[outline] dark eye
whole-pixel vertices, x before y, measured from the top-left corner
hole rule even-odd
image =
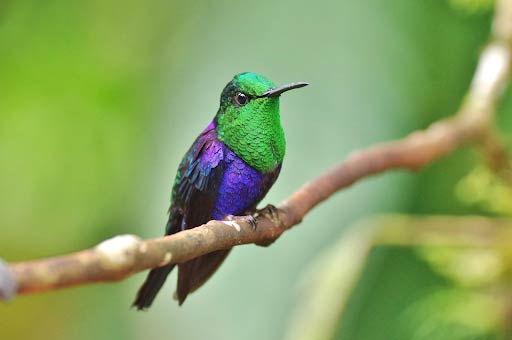
[[[245,105],[249,102],[249,98],[246,94],[239,92],[237,93],[236,93],[234,97],[234,101],[236,105],[241,106]]]

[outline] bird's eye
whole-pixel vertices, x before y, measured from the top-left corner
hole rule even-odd
[[[249,98],[246,94],[239,92],[237,93],[236,93],[234,97],[234,101],[237,106],[241,106],[245,105],[249,102]]]

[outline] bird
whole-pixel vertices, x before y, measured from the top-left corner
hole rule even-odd
[[[194,141],[179,165],[172,190],[168,221],[166,225],[165,234],[169,235],[204,224],[211,220],[223,220],[239,216],[248,217],[254,223],[252,216],[256,211],[257,204],[262,200],[277,179],[281,169],[286,147],[285,135],[280,120],[279,100],[282,93],[309,85],[304,82],[297,82],[278,87],[270,80],[256,73],[246,72],[235,75],[224,88],[221,94],[219,108],[214,118]],[[175,296],[181,306],[190,293],[202,286],[220,266],[231,250],[230,249],[215,251],[183,263],[178,264],[178,276]],[[133,306],[140,310],[148,309],[176,264],[168,264],[150,271],[145,281],[138,291]]]

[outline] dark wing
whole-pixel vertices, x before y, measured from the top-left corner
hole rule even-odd
[[[211,125],[197,138],[185,156],[180,164],[173,189],[171,206],[169,210],[169,219],[166,226],[166,235],[171,234],[203,224],[210,220],[225,166],[224,161],[224,144],[218,140],[214,129]],[[151,270],[144,284],[139,290],[134,304],[139,310],[149,307],[164,283],[166,278],[175,265],[169,265]],[[178,283],[178,295],[181,304],[192,287],[190,282],[194,281],[194,275],[205,276],[201,272],[202,268],[212,271],[199,263],[202,257],[179,266],[194,267],[193,271],[181,274],[181,268],[179,282],[183,282],[181,291]],[[214,259],[214,255],[208,254],[207,257]],[[186,266],[195,262],[193,266]]]
[[[176,183],[175,199],[174,206],[181,209],[183,218],[178,230],[192,228],[205,223],[211,219],[220,184],[225,170],[224,151],[224,144],[218,140],[215,131],[207,134],[196,143],[184,160],[179,170],[181,177]],[[189,293],[200,286],[213,274],[223,261],[230,250],[220,250],[200,257],[179,265],[177,292],[179,303],[182,304]],[[168,232],[177,232],[177,226],[168,225]]]
[[[211,219],[212,213],[220,184],[225,169],[224,154],[224,144],[217,139],[216,131],[212,128],[204,131],[196,140],[183,159],[179,167],[178,172],[173,190],[173,196],[170,211],[170,217],[166,229],[166,234],[172,234],[182,230],[192,228],[205,223]],[[177,220],[176,215],[182,216]]]

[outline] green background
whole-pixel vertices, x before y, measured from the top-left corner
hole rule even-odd
[[[133,233],[145,238],[162,235],[174,174],[183,153],[216,113],[220,92],[234,74],[245,71],[260,72],[278,84],[306,80],[311,86],[281,97],[281,115],[287,138],[287,154],[280,178],[263,203],[278,203],[306,181],[346,157],[352,151],[383,141],[398,138],[456,111],[467,89],[481,49],[489,37],[492,10],[486,1],[396,0],[390,1],[205,1],[201,2],[153,1],[1,1],[0,5],[0,256],[11,262],[61,254],[86,248],[116,234]],[[399,172],[369,179],[332,197],[269,248],[247,246],[236,248],[217,274],[180,308],[172,299],[175,282],[174,272],[150,311],[140,314],[128,308],[146,273],[141,273],[119,283],[95,285],[18,298],[0,308],[0,339],[282,339],[293,324],[289,318],[301,306],[300,281],[322,250],[331,247],[356,219],[380,213],[448,214],[493,213],[484,207],[464,205],[456,196],[456,185],[479,161],[478,154],[465,149],[415,174]],[[349,334],[348,339],[412,339],[410,333],[394,330],[393,312],[407,307],[389,305],[405,280],[415,287],[450,286],[410,250],[383,250],[372,253],[367,271],[378,268],[382,286],[365,291],[366,273],[356,291],[337,335]],[[509,98],[500,108],[500,126],[505,132],[512,121],[504,115],[512,105]],[[439,298],[443,303],[428,302],[421,313],[435,313],[448,299]],[[371,314],[389,318],[371,321]],[[460,339],[485,339],[475,334]],[[417,300],[412,292],[406,299]]]

